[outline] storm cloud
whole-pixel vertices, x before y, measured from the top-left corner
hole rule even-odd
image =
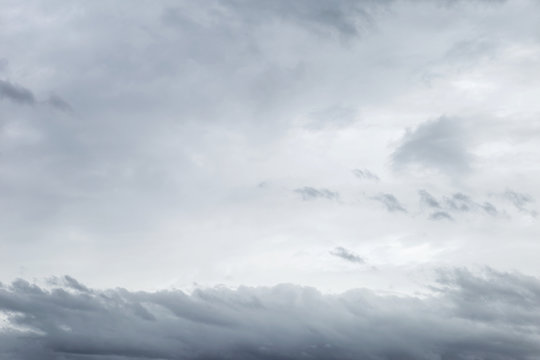
[[[135,292],[122,289],[97,290],[79,286],[70,286],[72,280],[62,287],[45,289],[20,279],[0,289],[0,308],[6,319],[0,338],[0,355],[15,360],[50,359],[111,359],[116,356],[128,359],[294,359],[302,358],[323,359],[534,359],[540,357],[540,283],[538,279],[518,274],[501,273],[488,269],[478,274],[461,269],[442,271],[428,294],[422,297],[381,295],[362,288],[337,295],[325,295],[312,288],[286,284],[269,287],[241,287],[236,290],[221,288],[200,289],[188,294],[177,290],[150,292]]]

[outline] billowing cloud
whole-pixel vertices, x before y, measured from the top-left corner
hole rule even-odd
[[[310,200],[319,198],[334,199],[339,199],[339,193],[324,188],[316,189],[318,188],[309,187],[304,187],[293,190],[297,193],[300,194],[303,200]]]
[[[443,116],[435,120],[431,120],[421,124],[415,130],[408,130],[402,140],[402,142],[392,154],[392,159],[394,168],[399,169],[409,165],[418,165],[432,169],[436,169],[445,173],[453,176],[461,174],[470,170],[471,156],[466,147],[463,130],[459,120]]]
[[[330,254],[343,259],[350,262],[355,263],[361,264],[365,263],[365,260],[361,257],[353,252],[342,247],[336,247],[335,249],[330,252]]]
[[[441,273],[430,294],[420,298],[409,296],[387,296],[360,289],[337,295],[325,295],[312,288],[284,284],[273,287],[241,287],[236,290],[217,288],[197,290],[191,296],[181,291],[134,292],[119,288],[106,290],[87,289],[68,280],[66,286],[47,290],[22,280],[0,288],[0,308],[6,320],[0,336],[0,356],[14,360],[53,359],[191,359],[372,359],[535,359],[540,357],[540,282],[536,278],[487,270],[481,274],[474,274],[466,270],[448,270]]]

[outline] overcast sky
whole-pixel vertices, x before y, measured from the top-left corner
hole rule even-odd
[[[539,319],[540,179],[540,3],[534,0],[482,1],[372,0],[44,1],[0,0],[0,282],[0,320],[7,331],[0,341],[16,359],[80,359],[75,354],[93,354],[98,359],[211,357],[223,350],[233,359],[297,358],[302,353],[320,358],[413,359],[540,359],[539,327],[525,318]],[[156,337],[134,346],[131,332],[105,346],[99,338],[85,344],[85,331],[99,332],[100,325],[118,333],[127,323]],[[342,332],[358,335],[378,321],[402,325],[355,345]],[[90,329],[79,329],[86,316],[69,313],[61,306],[96,310]],[[193,333],[220,339],[206,348],[187,334],[184,321],[192,321]],[[371,305],[373,313],[358,324],[345,313],[363,311],[360,303]],[[215,321],[235,329],[215,333],[205,327]],[[470,300],[471,293],[490,298],[494,308]],[[398,338],[412,336],[389,349],[382,337]],[[213,299],[214,313],[199,316],[209,299]],[[410,332],[409,315],[423,313]],[[260,350],[270,343],[284,345],[276,350]],[[159,337],[182,337],[182,345]],[[290,340],[274,335],[287,328]],[[442,333],[429,335],[431,326],[440,326]],[[179,316],[174,320],[164,313],[166,309]],[[310,324],[319,336],[313,341]]]

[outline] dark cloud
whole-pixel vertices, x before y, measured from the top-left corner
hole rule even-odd
[[[393,153],[392,156],[393,165],[396,170],[408,165],[419,165],[428,168],[433,168],[453,176],[469,171],[470,165],[471,157],[466,148],[464,140],[464,134],[459,120],[446,117],[443,116],[435,120],[428,121],[420,125],[415,130],[408,130],[401,143]]]
[[[379,195],[375,197],[373,197],[373,199],[378,201],[385,205],[388,211],[393,212],[399,211],[402,212],[407,212],[407,211],[400,203],[394,195],[385,193]]]
[[[21,86],[4,80],[0,80],[0,99],[7,99],[17,103],[29,105],[33,105],[36,101],[34,96],[32,92],[26,88]]]
[[[333,255],[341,258],[345,260],[353,263],[364,264],[365,260],[361,257],[354,253],[342,247],[337,247],[329,253]]]
[[[311,187],[305,187],[299,188],[293,191],[301,195],[303,200],[310,200],[318,198],[335,199],[339,199],[339,194],[330,190],[323,188],[318,189]]]
[[[355,176],[361,179],[364,179],[376,181],[380,181],[380,179],[378,176],[366,169],[354,169],[352,171]]]
[[[0,357],[14,360],[93,359],[295,359],[300,358],[323,359],[455,359],[459,360],[474,359],[535,359],[540,357],[538,337],[540,330],[540,283],[538,279],[518,274],[499,273],[489,269],[480,275],[465,270],[442,271],[430,295],[420,298],[408,296],[382,296],[367,290],[354,290],[338,295],[325,295],[312,288],[284,284],[269,288],[240,287],[236,290],[221,288],[198,290],[189,295],[179,291],[135,292],[120,289],[80,291],[61,287],[45,289],[22,280],[0,288],[0,309],[6,317],[5,329],[0,333]]]

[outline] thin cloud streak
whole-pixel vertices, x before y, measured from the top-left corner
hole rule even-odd
[[[361,257],[354,253],[342,247],[336,247],[335,249],[330,252],[330,254],[352,263],[363,264],[365,263],[365,260]]]

